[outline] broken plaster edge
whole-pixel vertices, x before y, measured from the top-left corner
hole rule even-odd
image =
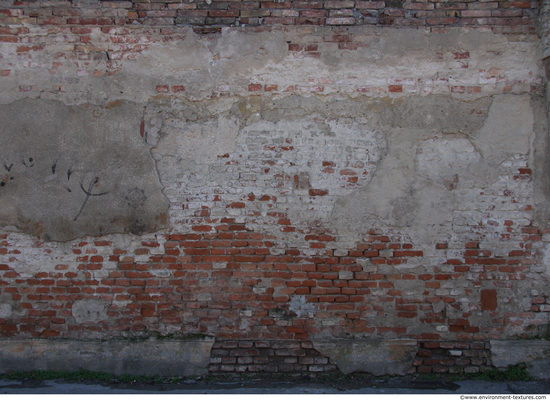
[[[363,372],[370,373],[376,376],[391,375],[398,375],[402,376],[408,374],[418,349],[418,342],[411,340],[313,340],[312,343],[314,348],[322,354],[329,357],[338,367],[345,374],[356,372]]]

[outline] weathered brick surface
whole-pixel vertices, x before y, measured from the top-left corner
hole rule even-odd
[[[491,369],[490,354],[490,347],[488,343],[478,342],[463,343],[443,342],[431,342],[429,343],[419,343],[419,349],[413,364],[413,371],[420,373],[450,373],[454,374],[475,373],[482,372]]]
[[[499,162],[498,180],[486,187],[459,180],[458,176],[438,174],[448,167],[436,160],[470,132],[439,130],[431,143],[415,144],[417,173],[448,191],[461,191],[447,232],[434,234],[429,243],[410,236],[406,226],[370,225],[347,237],[334,226],[331,215],[338,200],[358,192],[372,180],[388,152],[387,137],[368,127],[369,118],[381,119],[379,109],[433,96],[473,105],[467,114],[487,116],[488,106],[475,108],[475,101],[515,95],[538,102],[546,84],[537,59],[516,67],[517,55],[536,53],[538,2],[314,1],[260,2],[195,2],[103,2],[96,8],[70,2],[17,2],[0,10],[0,81],[3,103],[24,98],[53,99],[71,103],[110,101],[134,97],[143,103],[143,120],[139,134],[152,146],[160,179],[170,202],[169,227],[161,232],[139,236],[111,235],[99,238],[87,237],[63,243],[50,243],[7,229],[0,234],[0,334],[2,338],[130,338],[163,335],[215,335],[210,372],[315,372],[336,370],[335,363],[312,348],[311,338],[414,339],[419,347],[412,368],[417,372],[479,372],[491,364],[488,340],[535,336],[549,323],[550,295],[545,277],[549,229],[535,219],[537,166],[529,152],[515,151]],[[249,72],[235,79],[225,74],[194,75],[196,70],[214,68],[230,59],[216,45],[205,65],[168,65],[160,76],[132,75],[136,65],[158,66],[159,49],[201,36],[204,47],[223,39],[222,26],[235,35],[271,35],[284,45],[277,59],[287,64],[279,71]],[[488,61],[484,51],[449,48],[415,48],[425,68],[411,68],[408,58],[400,68],[380,68],[374,74],[335,68],[341,57],[355,60],[384,38],[386,26],[411,28],[440,38],[459,29],[485,36],[489,27],[502,49],[518,52]],[[339,102],[349,98],[375,112],[360,116],[336,107],[310,106],[307,120],[293,117],[291,127],[281,120],[300,106],[275,114],[264,105],[283,99],[299,98]],[[235,129],[234,148],[201,153],[202,142],[165,143],[176,132],[201,132],[194,124],[207,126],[209,133]],[[94,301],[94,317],[84,322],[73,308],[77,301]],[[456,164],[477,162],[476,150],[460,143]],[[172,149],[187,147],[207,160],[194,159],[183,166],[168,161],[185,159]],[[230,117],[217,123],[216,107],[222,116],[237,108],[243,118],[236,123]],[[256,124],[255,118],[271,115],[270,119]]]
[[[173,26],[182,25],[205,26],[266,25],[278,24],[287,25],[374,25],[420,27],[459,26],[488,27],[511,33],[534,33],[535,25],[533,21],[539,13],[539,1],[521,2],[502,1],[498,2],[471,1],[450,3],[444,2],[406,1],[324,1],[253,2],[208,2],[200,0],[192,2],[157,2],[147,3],[137,1],[102,1],[98,7],[70,1],[56,2],[17,2],[11,7],[0,10],[1,21],[9,25],[18,21],[47,26],[125,26]]]
[[[483,264],[491,258],[474,258],[459,264],[442,264],[432,272],[389,273],[366,272],[357,261],[380,261],[379,267],[406,263],[409,257],[396,256],[407,243],[397,242],[398,236],[389,242],[375,233],[365,242],[357,245],[353,256],[331,256],[334,252],[312,257],[289,251],[279,255],[269,254],[274,244],[260,235],[227,221],[216,233],[157,235],[158,245],[119,250],[89,242],[76,243],[72,249],[78,263],[76,272],[68,271],[68,265],[58,264],[52,272],[38,272],[30,277],[22,276],[7,264],[0,265],[3,278],[2,292],[19,301],[22,311],[28,311],[28,317],[2,319],[3,336],[31,337],[86,338],[90,336],[115,337],[162,331],[168,326],[190,333],[214,333],[221,339],[251,339],[246,342],[225,342],[224,348],[244,349],[242,354],[229,356],[259,356],[247,354],[253,340],[258,350],[266,339],[305,340],[320,330],[338,336],[365,333],[391,338],[398,337],[437,341],[446,338],[462,341],[484,341],[503,338],[508,333],[520,333],[515,329],[529,330],[529,326],[545,321],[547,298],[532,297],[533,306],[530,311],[497,315],[478,323],[472,321],[449,284],[460,281],[464,283],[463,294],[476,292],[479,285],[489,277],[503,288],[526,277],[531,265],[528,256],[518,263],[506,256],[499,265]],[[72,322],[71,306],[75,300],[96,299],[108,301],[108,321],[79,324]],[[288,302],[294,294],[304,295],[319,310],[313,315],[299,317],[288,309]],[[24,238],[3,234],[4,255],[14,255],[25,249]],[[417,282],[418,293],[414,297],[395,289],[402,282]],[[414,322],[435,325],[435,332],[412,334]],[[42,242],[27,244],[45,255],[52,251]],[[457,310],[457,317],[450,317],[434,310],[437,304],[449,311]],[[424,348],[454,348],[446,343],[425,343]],[[396,314],[391,327],[383,326],[387,313]],[[523,244],[528,250],[533,243],[528,241]],[[93,263],[101,257],[104,263]],[[377,248],[372,256],[364,256]],[[479,250],[488,256],[491,251]],[[111,264],[118,266],[109,271]]]
[[[209,371],[213,373],[220,372],[269,372],[273,373],[310,372],[329,372],[338,370],[337,366],[327,358],[322,356],[308,342],[276,340],[271,342],[261,341],[240,341],[237,348],[231,350],[228,355],[249,355],[236,358],[221,358],[217,355],[224,355],[228,352],[219,352],[230,341],[219,341],[214,344]]]

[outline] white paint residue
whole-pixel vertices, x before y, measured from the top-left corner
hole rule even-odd
[[[0,303],[0,318],[6,318],[12,315],[12,307],[10,304],[4,303]]]
[[[302,295],[300,296],[296,296],[290,301],[289,309],[295,313],[299,317],[312,313],[315,313],[315,304],[307,303],[306,296]]]

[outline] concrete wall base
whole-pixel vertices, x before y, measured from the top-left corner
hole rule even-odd
[[[540,379],[546,379],[550,378],[550,342],[545,340],[499,341],[491,341],[492,361],[493,365],[498,368],[503,368],[521,363],[526,363],[528,372],[532,377]]]
[[[404,340],[389,341],[371,340],[336,340],[332,341],[313,341],[314,347],[322,354],[329,356],[337,365],[340,370],[345,374],[356,372],[367,372],[376,375],[404,375],[408,373],[417,352],[417,342]]]
[[[139,375],[186,376],[206,374],[210,358],[210,354],[214,339],[209,337],[201,340],[179,341],[156,340],[138,341],[112,340],[108,341],[42,340],[26,340],[0,341],[0,373],[6,373],[17,371],[46,370],[53,371],[76,371],[80,369],[110,373],[118,376],[124,374]]]

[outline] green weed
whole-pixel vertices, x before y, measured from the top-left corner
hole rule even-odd
[[[527,368],[525,364],[519,364],[506,367],[506,370],[501,370],[494,368],[487,370],[483,372],[473,373],[435,374],[421,374],[415,377],[419,380],[435,381],[440,380],[454,381],[467,380],[476,380],[498,382],[523,381],[528,381],[532,380],[527,371]]]
[[[101,372],[93,372],[81,369],[81,370],[73,372],[40,371],[42,370],[28,372],[18,371],[0,375],[0,378],[11,380],[23,380],[27,379],[42,380],[49,380],[64,379],[74,381],[85,381],[89,380],[106,381],[113,379],[113,375]]]
[[[153,380],[153,378],[148,376],[140,375],[134,375],[124,374],[120,376],[119,375],[118,380],[121,382],[127,382],[125,383],[132,382],[148,382]]]
[[[527,368],[525,364],[520,364],[516,365],[509,366],[504,371],[494,368],[485,372],[478,374],[479,380],[508,382],[509,381],[528,381],[531,379],[527,371]]]

